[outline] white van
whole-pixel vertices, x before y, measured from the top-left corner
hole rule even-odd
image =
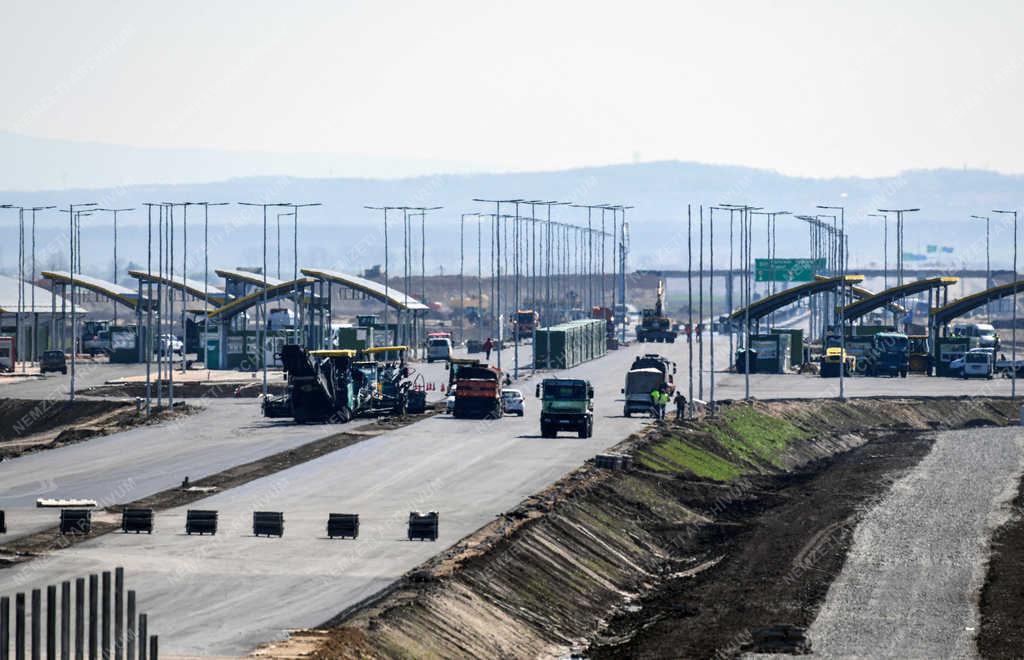
[[[436,360],[448,361],[451,357],[452,351],[452,342],[450,338],[446,337],[430,337],[427,342],[427,362],[431,363]]]

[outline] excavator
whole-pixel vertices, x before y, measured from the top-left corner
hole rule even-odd
[[[672,329],[672,320],[665,315],[664,305],[665,293],[664,281],[659,279],[654,309],[643,309],[641,322],[636,331],[638,342],[663,342],[674,343],[678,333]]]

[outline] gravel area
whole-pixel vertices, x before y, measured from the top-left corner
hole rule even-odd
[[[1018,427],[998,429],[987,428],[939,433],[932,450],[910,473],[896,483],[883,499],[867,513],[854,534],[853,544],[841,573],[830,588],[825,602],[809,632],[815,654],[831,657],[977,657],[975,638],[979,625],[978,594],[984,581],[990,536],[1005,519],[1024,467],[1024,432]]]

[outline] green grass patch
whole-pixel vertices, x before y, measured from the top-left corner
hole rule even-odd
[[[656,471],[678,473],[684,471],[688,471],[699,477],[720,481],[729,481],[739,476],[744,472],[741,468],[712,453],[697,447],[676,436],[672,436],[656,443],[642,452],[639,461],[643,466]]]
[[[779,456],[792,442],[806,438],[809,434],[786,420],[760,412],[750,406],[734,406],[725,410],[722,416],[724,427],[711,425],[709,430],[716,441],[735,455],[751,463],[767,463],[776,467],[782,467]]]

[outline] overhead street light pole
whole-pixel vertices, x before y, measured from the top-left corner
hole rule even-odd
[[[751,289],[751,254],[752,232],[751,213],[764,208],[747,205],[725,204],[718,204],[722,207],[735,209],[741,213],[741,241],[743,246],[741,259],[744,263],[744,347],[745,358],[744,363],[745,399],[750,401],[750,317]]]
[[[518,216],[518,204],[525,200],[519,199],[491,199],[473,198],[474,202],[493,203],[497,206],[495,214],[497,225],[495,233],[497,260],[496,295],[497,303],[495,308],[497,312],[498,335],[496,365],[501,370],[501,361],[503,337],[504,315],[502,311],[501,288],[502,265],[501,258],[501,203],[508,203],[516,204],[516,212]]]
[[[845,234],[845,209],[841,206],[818,205],[817,209],[828,210],[838,210],[840,214],[840,280],[839,287],[840,292],[838,310],[840,348],[842,355],[839,372],[839,400],[845,400],[844,377],[846,361],[845,342],[845,326],[844,309],[847,297],[846,288],[846,259]]]
[[[988,289],[993,285],[992,280],[992,276],[990,256],[990,216],[985,216],[971,215],[970,218],[985,220],[986,228],[986,267],[987,275],[985,288]],[[991,309],[991,301],[986,304],[986,312],[988,321],[991,323],[992,318]]]
[[[883,290],[888,290],[888,284],[888,217],[886,214],[878,213],[870,213],[866,215],[869,217],[883,218]]]
[[[113,215],[113,275],[112,282],[118,283],[117,251],[118,231],[118,225],[117,223],[118,213],[125,212],[134,211],[134,208],[97,208],[96,211],[111,212]],[[118,306],[114,303],[114,317],[113,321],[115,326],[117,323]]]
[[[1012,366],[1011,371],[1012,376],[1011,393],[1011,400],[1016,401],[1016,387],[1017,373],[1016,350],[1017,344],[1016,340],[1017,318],[1017,292],[1018,272],[1017,265],[1018,243],[1018,215],[1017,210],[994,210],[991,212],[1007,215],[1013,214],[1013,271],[1012,275],[1013,279],[1011,340],[1011,362]]]
[[[904,208],[902,209],[877,209],[881,213],[895,213],[897,221],[896,231],[897,235],[897,285],[902,287],[904,283],[903,250],[904,252],[903,227],[903,215],[906,213],[921,211],[919,208]]]
[[[77,295],[76,284],[74,275],[76,259],[76,226],[77,218],[76,214],[81,213],[77,208],[93,207],[99,204],[94,202],[90,203],[70,204],[66,211],[69,215],[69,247],[71,286],[71,349],[72,357],[70,374],[69,401],[74,401],[75,397],[77,353],[77,322],[76,313]]]
[[[260,339],[260,361],[262,365],[263,376],[262,387],[262,394],[265,400],[268,394],[268,376],[266,355],[268,286],[267,277],[267,207],[278,207],[293,206],[289,203],[260,203],[238,202],[238,204],[244,206],[261,207],[263,224],[262,265],[263,288],[262,293],[262,313],[258,335]]]
[[[211,366],[208,359],[209,343],[209,277],[208,254],[208,210],[210,206],[223,206],[229,204],[226,202],[204,202],[187,202],[191,205],[203,206],[204,212],[204,277],[203,281],[204,287],[204,321],[203,352],[203,363],[207,373],[207,381],[211,376]],[[221,351],[226,350],[221,347]]]

